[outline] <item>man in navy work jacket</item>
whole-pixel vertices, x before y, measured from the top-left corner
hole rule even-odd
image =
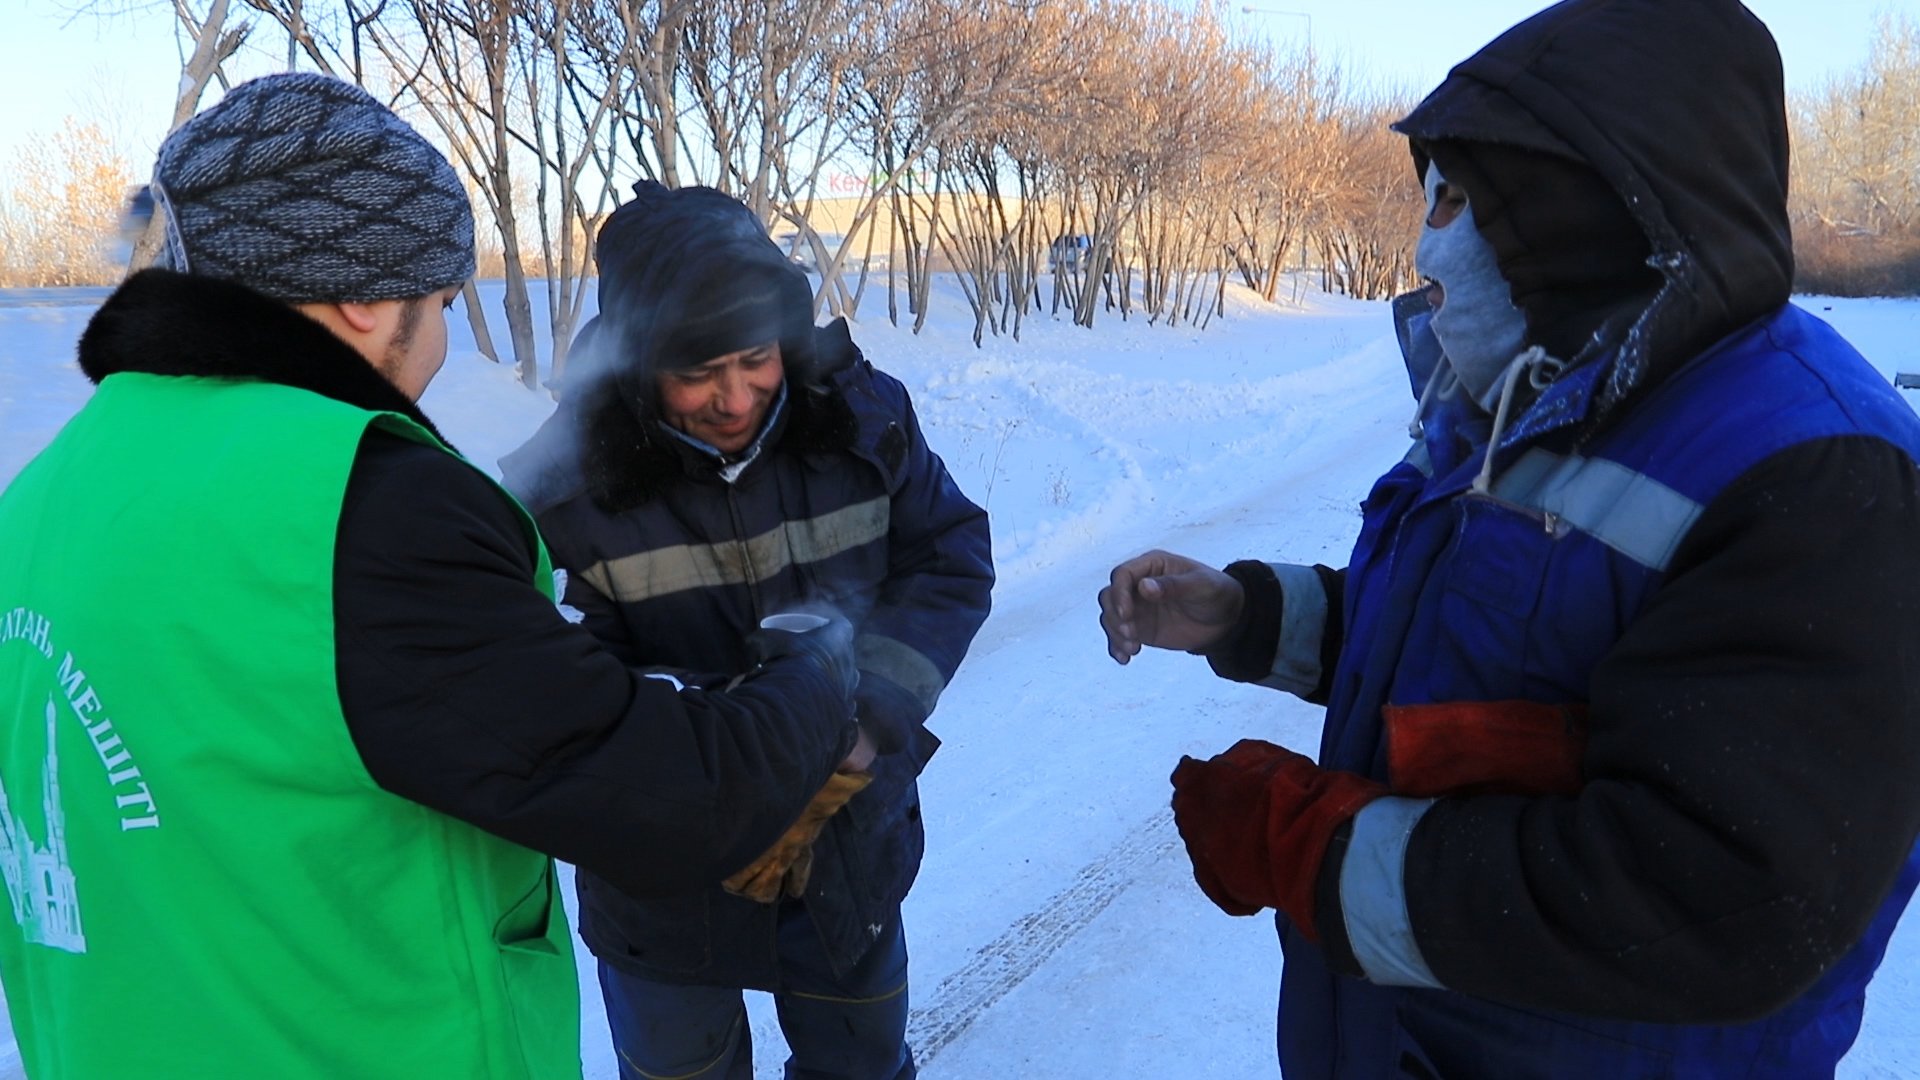
[[[577,363],[555,418],[502,463],[508,485],[525,498],[569,579],[565,595],[597,637],[625,659],[704,686],[751,665],[748,637],[764,617],[801,610],[843,614],[856,630],[858,746],[780,842],[718,887],[660,897],[631,895],[596,874],[579,875],[582,934],[598,958],[612,1036],[625,1076],[750,1078],[753,1070],[742,988],[773,991],[791,1053],[786,1076],[808,1080],[893,1080],[915,1075],[906,1037],[907,957],[899,907],[917,871],[924,843],[916,779],[939,743],[925,723],[988,612],[993,579],[986,514],[961,493],[921,433],[904,387],[862,358],[842,321],[815,328],[811,288],[743,204],[714,190],[641,183],[598,235],[600,315],[582,331]],[[818,783],[794,771],[793,785]]]
[[[1793,269],[1787,209],[1788,143],[1780,61],[1767,29],[1735,0],[1567,0],[1514,27],[1465,62],[1399,124],[1430,197],[1416,262],[1432,286],[1395,304],[1418,410],[1411,452],[1375,484],[1347,568],[1240,562],[1219,571],[1157,551],[1118,566],[1100,600],[1110,653],[1123,664],[1144,645],[1203,651],[1219,675],[1290,691],[1328,707],[1318,761],[1252,739],[1173,772],[1173,810],[1202,890],[1232,915],[1273,907],[1285,951],[1278,1049],[1288,1078],[1829,1077],[1859,1030],[1865,990],[1920,873],[1913,851],[1920,820],[1920,574],[1920,419],[1832,328],[1787,302]]]

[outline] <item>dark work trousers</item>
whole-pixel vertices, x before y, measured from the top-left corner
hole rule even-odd
[[[898,909],[862,960],[843,977],[836,977],[802,902],[782,900],[777,933],[781,987],[774,994],[779,1022],[791,1052],[785,1066],[785,1080],[912,1080],[917,1072],[904,1036],[909,1006],[906,945]],[[672,984],[621,972],[602,962],[598,971],[622,1080],[749,1080],[753,1076],[751,1035],[742,991],[736,988]]]

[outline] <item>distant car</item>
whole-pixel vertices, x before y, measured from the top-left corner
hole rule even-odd
[[[788,252],[788,260],[812,276],[820,273],[813,246],[799,233],[789,232],[774,237],[775,242]],[[830,258],[843,242],[842,235],[831,233],[821,233],[818,238]],[[857,257],[850,254],[842,263],[842,273],[856,274],[861,270],[862,261]]]
[[[1091,238],[1084,234],[1058,236],[1049,245],[1049,269],[1054,273],[1078,273],[1090,254]]]
[[[815,268],[812,249],[797,232],[783,232],[772,237],[776,244],[785,251],[790,262],[809,273],[813,273]]]
[[[1893,384],[1897,389],[1920,389],[1920,373],[1902,372],[1894,374]]]

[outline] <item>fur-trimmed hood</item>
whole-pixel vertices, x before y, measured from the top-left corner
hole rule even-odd
[[[122,372],[257,380],[306,390],[355,407],[401,414],[439,437],[439,433],[418,407],[352,348],[319,323],[291,307],[238,284],[159,269],[147,269],[132,276],[113,293],[91,319],[78,345],[80,370],[95,384]]]

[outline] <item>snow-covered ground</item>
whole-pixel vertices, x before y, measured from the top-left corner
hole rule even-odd
[[[1105,657],[1094,598],[1114,562],[1156,546],[1223,563],[1243,555],[1340,564],[1358,526],[1357,504],[1373,477],[1403,453],[1410,402],[1383,306],[1308,293],[1301,304],[1273,308],[1234,291],[1225,316],[1203,331],[1106,320],[1092,331],[1041,318],[1022,337],[973,348],[956,293],[941,293],[927,333],[920,338],[886,323],[884,296],[871,300],[854,334],[873,360],[908,384],[929,437],[963,488],[990,511],[999,577],[994,611],[931,724],[946,743],[922,781],[929,853],[905,915],[914,968],[912,1036],[928,1080],[1029,1076],[1247,1078],[1274,1076],[1273,1020],[1280,959],[1269,920],[1224,917],[1193,886],[1167,810],[1167,774],[1181,754],[1211,755],[1241,736],[1262,736],[1312,753],[1320,711],[1281,694],[1220,682],[1195,658],[1150,652],[1123,669]],[[73,345],[99,295],[0,292],[0,484],[9,479],[84,401],[89,389],[72,362]],[[454,442],[483,464],[518,445],[551,410],[551,402],[479,356],[456,316],[452,357],[422,404]],[[1849,1080],[1920,1076],[1920,934],[1907,919],[1870,994],[1865,1031],[1839,1074]],[[1920,367],[1920,302],[1801,300],[1838,326],[1886,373]],[[584,1058],[590,1079],[616,1076],[588,956],[583,949]],[[776,1077],[784,1051],[768,1000],[752,995],[759,1078]],[[19,1075],[10,1040],[0,1033],[0,1080]]]

